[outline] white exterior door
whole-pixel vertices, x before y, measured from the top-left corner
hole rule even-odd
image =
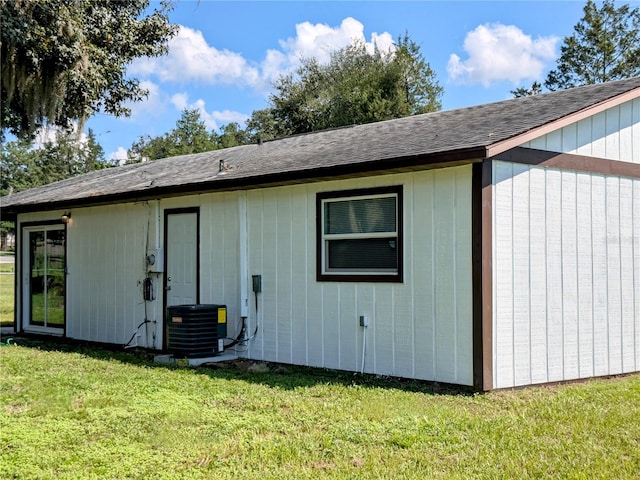
[[[166,274],[165,278],[166,306],[193,304],[198,304],[198,215],[197,211],[179,211],[166,214]]]

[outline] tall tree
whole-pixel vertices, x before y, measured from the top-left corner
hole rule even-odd
[[[6,130],[20,137],[28,137],[44,124],[68,127],[72,121],[78,121],[82,127],[85,119],[99,110],[117,116],[130,114],[126,103],[143,99],[147,94],[137,79],[126,77],[126,66],[136,58],[158,56],[167,52],[167,41],[177,30],[169,23],[168,13],[173,6],[167,1],[161,2],[160,7],[149,11],[149,0],[10,0],[0,2],[1,56],[2,60],[1,73],[0,110],[3,137]]]
[[[183,109],[181,116],[176,123],[176,127],[169,132],[157,137],[143,136],[136,141],[128,151],[129,163],[135,163],[146,160],[153,160],[186,154],[198,153],[218,149],[217,135],[208,131],[198,109]]]
[[[38,157],[41,167],[45,173],[45,181],[48,183],[112,166],[113,165],[105,160],[103,148],[98,143],[94,133],[90,128],[85,138],[78,138],[75,133],[66,131],[58,131],[55,140],[46,142]]]
[[[616,8],[614,0],[605,0],[599,9],[594,0],[588,0],[584,8],[584,16],[574,28],[574,34],[564,39],[556,69],[550,71],[544,84],[551,91],[582,85],[592,84],[627,78],[640,75],[640,8],[632,8],[627,4]]]
[[[407,34],[397,40],[394,52],[383,52],[376,48],[373,53],[368,53],[363,43],[356,43],[332,53],[329,63],[324,65],[313,59],[305,59],[295,73],[280,77],[274,85],[276,91],[270,97],[267,109],[254,111],[246,126],[253,136],[265,139],[352,124],[365,123],[440,110],[443,90],[437,81],[435,74],[423,57],[417,44]]]
[[[250,118],[246,122],[246,130],[248,139],[254,143],[259,140],[269,140],[278,137],[281,130],[273,114],[272,108],[267,107],[263,109],[253,111]]]
[[[227,148],[252,143],[246,130],[241,128],[240,124],[236,122],[231,122],[231,123],[224,125],[220,128],[220,133],[215,136],[215,139],[217,148]]]
[[[30,142],[26,140],[17,140],[2,144],[0,152],[0,171],[2,171],[2,175],[0,175],[0,195],[4,196],[12,193],[21,191],[36,186],[45,184],[40,178],[40,173],[37,167],[38,161],[38,152],[32,148]]]
[[[86,138],[79,138],[76,133],[67,131],[57,131],[55,140],[46,141],[41,147],[36,147],[27,140],[21,139],[3,144],[0,154],[0,169],[2,173],[0,180],[0,196],[24,190],[92,171],[112,166],[104,157],[104,151],[97,141],[93,132],[90,128]]]

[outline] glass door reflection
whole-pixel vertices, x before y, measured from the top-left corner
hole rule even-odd
[[[64,328],[65,310],[65,231],[61,229],[44,229],[29,232],[30,284],[30,313],[29,324],[50,328]]]

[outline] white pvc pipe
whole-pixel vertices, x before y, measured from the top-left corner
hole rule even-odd
[[[248,263],[247,213],[247,203],[246,192],[242,191],[238,195],[239,236],[239,260],[240,284],[240,300],[241,298],[240,313],[240,317],[248,318],[248,284],[249,280]]]
[[[155,219],[154,224],[155,231],[154,248],[159,249],[161,244],[160,243],[161,218],[160,204],[160,200],[156,200],[154,207],[154,215]]]

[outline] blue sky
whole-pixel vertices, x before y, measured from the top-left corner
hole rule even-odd
[[[266,107],[272,79],[295,68],[301,55],[326,59],[330,50],[343,47],[355,38],[384,47],[406,32],[418,44],[425,59],[431,66],[444,89],[443,110],[507,99],[514,88],[531,85],[534,80],[542,81],[557,59],[563,38],[572,34],[575,24],[582,18],[585,1],[312,1],[178,1],[169,19],[180,26],[179,34],[170,42],[170,53],[163,58],[138,60],[130,66],[129,73],[139,79],[151,91],[147,101],[132,105],[132,117],[119,119],[100,114],[87,121],[87,128],[92,128],[109,158],[116,158],[122,155],[140,135],[161,135],[173,128],[184,107],[198,108],[209,129],[216,129],[232,121],[243,122],[254,110]]]

